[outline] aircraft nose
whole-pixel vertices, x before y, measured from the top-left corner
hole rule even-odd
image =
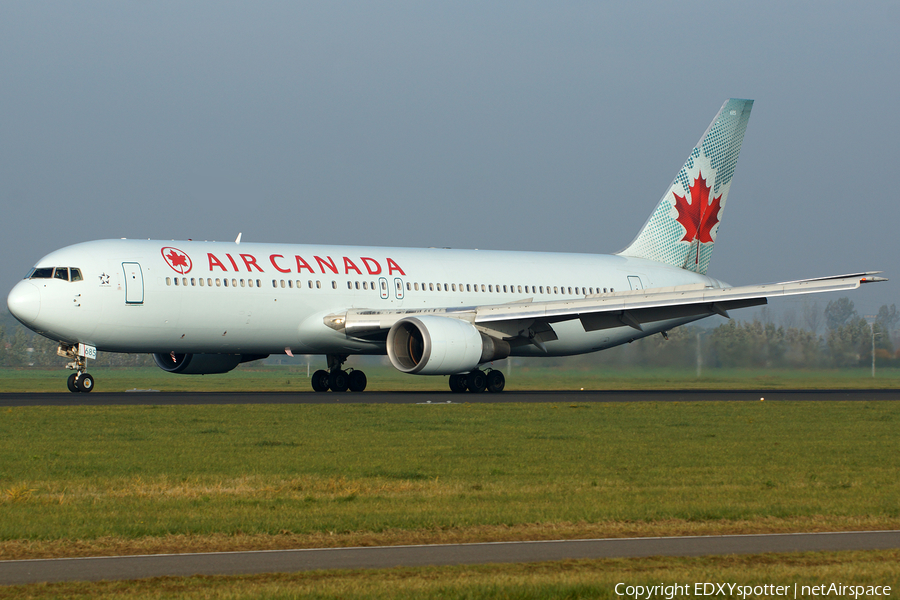
[[[41,302],[39,289],[28,281],[21,281],[12,289],[8,296],[7,301],[8,309],[18,320],[27,325],[34,322],[37,318],[40,311]]]

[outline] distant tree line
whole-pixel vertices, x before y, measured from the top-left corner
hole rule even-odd
[[[612,350],[566,359],[571,364],[641,365],[693,368],[699,362],[705,368],[732,367],[838,368],[870,365],[872,360],[872,342],[874,337],[876,366],[885,367],[900,367],[900,350],[895,350],[895,345],[900,345],[897,328],[900,316],[895,305],[882,305],[874,319],[868,320],[858,314],[851,299],[843,297],[829,302],[822,311],[816,302],[805,302],[799,312],[789,309],[783,312],[778,324],[766,306],[750,320],[732,319],[711,329],[694,324],[667,331],[668,341],[661,335],[651,336]],[[7,315],[0,325],[0,367],[62,367],[67,360],[56,354],[57,343],[32,332]],[[96,366],[117,367],[152,366],[156,363],[149,354],[124,354],[99,352]]]
[[[56,368],[63,367],[69,360],[57,355],[58,343],[32,332],[11,318],[0,323],[0,367],[17,367]],[[151,366],[156,365],[150,354],[127,354],[98,352],[98,359],[90,364],[99,366],[116,367]]]

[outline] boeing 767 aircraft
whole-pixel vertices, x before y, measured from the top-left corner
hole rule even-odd
[[[58,354],[70,358],[69,390],[88,393],[95,386],[86,364],[98,352],[152,353],[158,366],[169,373],[194,374],[224,373],[243,363],[277,353],[326,354],[328,367],[313,374],[312,387],[317,391],[363,391],[368,380],[362,371],[342,369],[350,354],[386,355],[400,372],[419,375],[448,375],[451,391],[502,391],[506,381],[501,371],[483,366],[509,356],[567,356],[603,350],[716,314],[728,317],[728,310],[765,304],[768,297],[855,289],[866,282],[885,281],[870,272],[766,285],[734,287],[706,275],[753,101],[733,99],[726,101],[633,242],[613,255],[248,243],[232,242],[105,240],[74,244],[44,256],[8,295],[8,310],[27,327],[59,343]]]

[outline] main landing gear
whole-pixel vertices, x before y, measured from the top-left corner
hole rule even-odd
[[[58,355],[73,360],[65,366],[69,369],[77,371],[70,375],[67,380],[67,386],[70,392],[77,393],[87,393],[93,390],[94,384],[94,380],[92,376],[86,372],[86,358],[77,354],[77,346],[72,346],[65,344],[59,344],[57,352]]]
[[[497,370],[490,370],[486,373],[477,369],[467,374],[459,374],[451,375],[449,379],[449,386],[452,392],[459,393],[467,391],[475,393],[482,392],[486,390],[493,393],[497,393],[502,392],[505,387],[505,378],[501,371]]]
[[[318,392],[324,392],[330,390],[334,392],[361,392],[365,390],[367,383],[367,379],[365,373],[359,370],[342,370],[342,365],[347,359],[348,355],[327,355],[328,370],[317,370],[312,376],[311,381],[313,389]]]

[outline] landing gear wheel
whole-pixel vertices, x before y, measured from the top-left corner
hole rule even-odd
[[[76,384],[80,392],[85,393],[92,391],[94,384],[94,380],[92,376],[87,373],[82,373],[77,379]]]
[[[467,391],[466,375],[462,374],[455,374],[449,376],[449,386],[451,391],[455,393],[459,393]]]
[[[483,371],[476,369],[468,374],[466,380],[467,387],[469,392],[478,393],[483,392],[486,388],[486,376]]]
[[[348,380],[349,390],[352,392],[361,392],[365,390],[367,383],[366,375],[361,370],[352,370],[348,376]]]
[[[349,384],[349,379],[348,375],[345,371],[337,370],[329,374],[328,385],[331,390],[335,392],[344,392],[348,390]]]
[[[70,392],[76,393],[80,392],[80,391],[77,385],[77,374],[73,373],[68,377],[67,382],[67,386]]]
[[[502,392],[505,386],[505,377],[500,370],[492,370],[486,374],[486,386],[488,391],[494,393],[498,393]]]
[[[326,392],[329,388],[329,373],[324,370],[318,370],[312,375],[311,381],[314,391],[319,392]]]

